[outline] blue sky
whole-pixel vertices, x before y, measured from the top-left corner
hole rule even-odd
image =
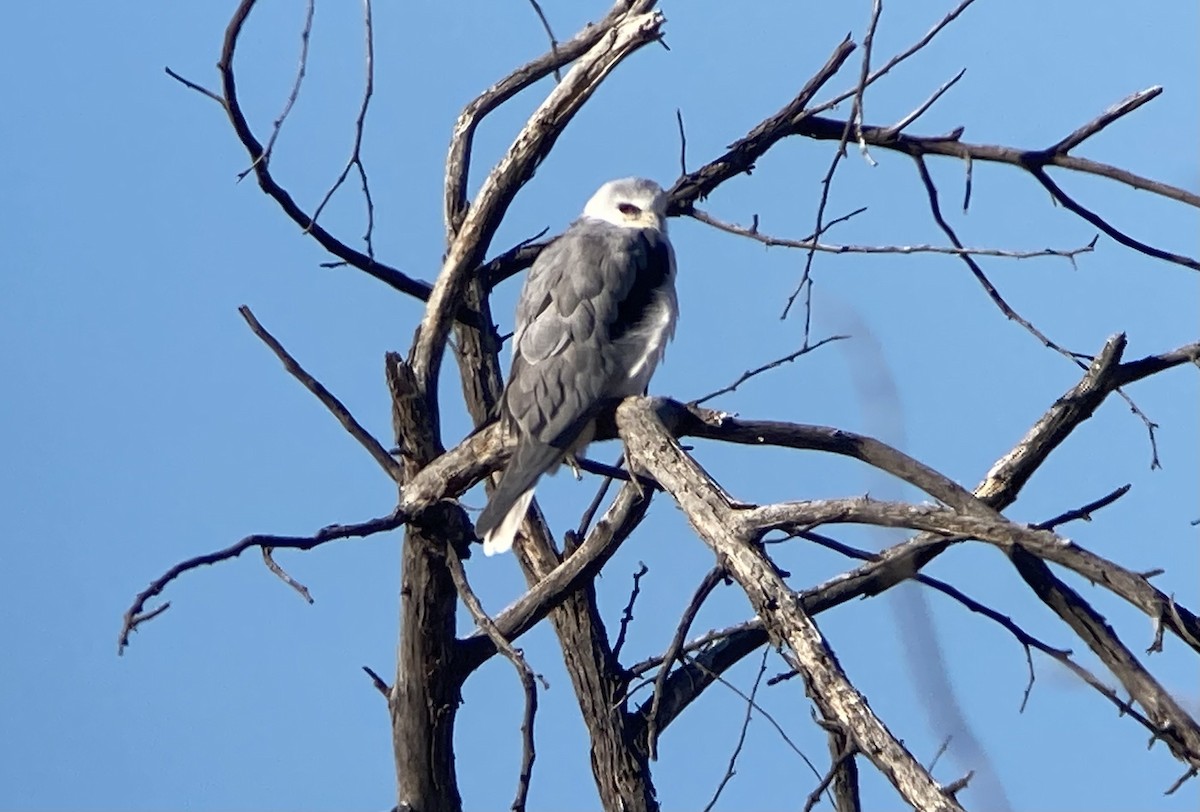
[[[256,532],[296,533],[388,513],[395,491],[363,452],[245,328],[235,309],[243,303],[381,439],[390,432],[382,353],[406,349],[421,308],[359,272],[318,267],[329,258],[249,182],[234,182],[247,160],[218,106],[168,79],[164,66],[211,85],[229,3],[13,4],[0,35],[5,123],[0,129],[0,207],[6,244],[0,285],[1,503],[7,523],[0,570],[5,666],[0,669],[0,806],[16,809],[387,809],[394,799],[387,709],[359,668],[394,669],[399,535],[350,542],[279,559],[317,598],[308,607],[250,556],[186,576],[170,588],[171,610],[142,629],[124,658],[115,656],[120,617],[135,593],[172,563]],[[1002,317],[955,258],[818,256],[813,335],[856,334],[749,384],[714,404],[748,417],[828,424],[881,435],[970,486],[1078,376],[1076,369]],[[866,120],[891,124],[964,66],[967,76],[911,129],[931,135],[965,124],[969,141],[1047,146],[1128,93],[1162,83],[1165,95],[1088,142],[1078,153],[1196,191],[1200,93],[1195,5],[979,2],[933,44],[870,92]],[[848,30],[860,39],[870,4],[664,3],[669,50],[647,47],[619,68],[575,121],[512,208],[492,253],[544,229],[561,230],[601,181],[633,173],[671,182],[678,173],[677,107],[685,118],[692,169],[788,101]],[[1026,677],[1022,649],[998,627],[933,594],[928,601],[960,700],[1017,809],[1195,809],[1199,785],[1160,795],[1184,768],[1094,693],[1042,658],[1028,709],[1017,713]],[[476,93],[547,45],[527,2],[472,2],[377,7],[376,94],[364,150],[376,200],[378,254],[411,275],[431,280],[440,262],[442,162],[453,117]],[[1178,369],[1130,389],[1158,425],[1163,470],[1151,472],[1144,426],[1114,397],[1032,480],[1010,517],[1036,522],[1132,482],[1131,494],[1066,535],[1136,570],[1166,569],[1155,583],[1195,610],[1200,600],[1198,386],[1196,370]],[[676,220],[682,322],[652,390],[688,400],[800,345],[801,320],[777,318],[804,258]],[[1145,258],[1104,239],[1074,267],[1059,259],[983,262],[1014,308],[1073,351],[1095,352],[1114,331],[1128,332],[1130,359],[1196,340],[1200,286],[1194,272]],[[358,4],[318,4],[307,85],[278,143],[274,173],[311,210],[349,156],[362,71]],[[600,579],[601,608],[614,629],[639,560],[649,566],[626,651],[633,660],[661,651],[712,557],[665,498]],[[911,750],[928,762],[943,736],[927,724],[906,668],[896,600],[873,599],[841,607],[818,620],[850,676]],[[509,665],[496,659],[467,683],[457,743],[460,784],[469,809],[506,808],[516,779],[521,693]],[[971,213],[945,207],[965,243],[1028,250],[1085,245],[1095,233],[1012,167],[976,166]],[[833,188],[830,214],[870,208],[828,236],[844,243],[942,243],[909,159],[875,150],[873,168],[852,151]],[[738,497],[757,501],[873,494],[918,498],[847,460],[698,443],[696,457]],[[704,204],[714,215],[792,237],[808,234],[833,145],[789,140]],[[550,631],[538,628],[521,645],[553,687],[543,695],[531,809],[595,808],[582,725]],[[724,771],[745,707],[718,685],[665,734],[654,778],[665,809],[702,808]],[[261,137],[281,108],[294,68],[304,3],[275,4],[253,15],[241,49],[242,100]],[[1094,666],[1086,651],[1027,591],[994,548],[963,544],[929,569]],[[816,781],[766,720],[756,716],[721,810],[797,807]],[[1196,255],[1196,211],[1112,184],[1056,172],[1059,183],[1133,236],[1171,250]],[[809,756],[823,761],[826,747],[797,684],[761,690],[761,703]],[[884,57],[916,40],[948,4],[887,4],[875,48]],[[550,85],[544,82],[489,119],[479,133],[475,183]],[[1200,712],[1197,660],[1174,640],[1148,663],[1193,713]],[[522,588],[515,561],[477,557],[469,571],[489,610],[500,611]],[[847,562],[799,543],[776,549],[798,588],[837,574]],[[1073,581],[1138,652],[1151,642],[1150,622],[1100,590]],[[545,490],[552,525],[569,527],[594,491],[562,475]],[[350,242],[363,232],[363,206],[351,186],[326,210],[325,226]],[[880,359],[897,382],[901,410],[858,395],[855,379]],[[745,596],[726,586],[703,609],[697,630],[747,619]],[[563,38],[605,8],[550,0],[542,6]],[[467,432],[451,366],[446,366],[446,440]],[[943,159],[930,164],[948,202],[961,195],[962,165]],[[868,807],[899,808],[893,792],[864,769]],[[508,325],[518,280],[497,291],[494,311]],[[759,661],[751,656],[728,679],[748,691]],[[838,537],[876,547],[879,536],[849,530]],[[855,57],[830,88],[843,90],[857,73]],[[945,758],[935,773],[948,782],[962,772]]]

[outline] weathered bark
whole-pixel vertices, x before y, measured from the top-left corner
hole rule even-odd
[[[428,812],[459,812],[462,807],[454,766],[453,735],[456,712],[461,700],[458,680],[452,676],[455,612],[457,596],[445,562],[445,543],[439,531],[429,532],[411,526],[405,536],[402,559],[401,621],[396,682],[389,697],[396,769],[399,808]],[[428,512],[431,528],[440,522],[449,527],[453,518],[446,515],[456,509],[439,507]]]
[[[471,527],[460,507],[442,502],[423,512],[408,528],[403,545],[400,605],[400,626],[396,679],[389,696],[399,809],[420,812],[460,812],[462,805],[455,772],[453,745],[454,722],[460,701],[460,683],[454,669],[456,593],[445,559],[446,546],[452,539],[461,541]],[[387,378],[393,401],[393,422],[398,445],[402,450],[406,481],[442,451],[433,434],[424,399],[418,393],[410,367],[394,354],[387,354]]]
[[[623,697],[628,684],[623,670],[613,655],[604,624],[597,609],[594,587],[590,584],[566,598],[549,616],[560,643],[564,658],[591,740],[591,765],[603,808],[608,812],[657,812],[658,807],[646,752],[635,744],[639,724],[628,711]],[[539,532],[536,537],[514,548],[531,586],[549,574],[559,562],[547,538]],[[539,517],[537,530],[545,529]]]
[[[756,540],[757,529],[743,521],[743,509],[732,506],[723,491],[682,449],[654,412],[654,400],[631,397],[618,408],[617,417],[621,435],[635,464],[651,473],[676,500],[701,538],[713,549],[724,568],[740,584],[773,640],[790,648],[784,655],[804,679],[807,692],[827,722],[847,732],[862,755],[870,760],[914,809],[962,812],[960,804],[940,786],[868,706],[865,699],[850,682],[797,594],[788,586]]]

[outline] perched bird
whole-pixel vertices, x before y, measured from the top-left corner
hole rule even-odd
[[[653,181],[635,177],[606,182],[587,203],[581,217],[539,255],[529,272],[517,305],[510,374],[501,401],[501,418],[518,441],[493,495],[475,525],[488,556],[509,550],[528,509],[537,480],[565,460],[571,463],[593,437],[596,412],[608,401],[643,393],[674,332],[677,314],[674,252],[666,233],[667,194]]]

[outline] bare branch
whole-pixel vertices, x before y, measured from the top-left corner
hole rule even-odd
[[[923,49],[945,28],[973,4],[974,0],[960,0],[959,4],[931,27],[920,39],[908,48],[894,55],[881,67],[872,72],[860,86],[864,87],[869,86],[887,74],[895,67]],[[853,89],[845,92],[813,108],[810,112],[814,114],[831,109],[860,91],[858,85]]]
[[[927,99],[920,105],[896,123],[887,128],[885,132],[893,136],[900,133],[927,111],[934,103],[960,80],[965,74],[967,69],[963,68],[953,77],[942,85]]]
[[[912,254],[931,253],[958,256],[962,255],[987,256],[1016,259],[1026,259],[1044,257],[1059,257],[1071,260],[1077,255],[1094,252],[1096,238],[1087,244],[1073,249],[1054,249],[1048,248],[1030,251],[991,248],[943,246],[936,246],[924,244],[910,245],[854,245],[821,243],[811,238],[800,240],[777,237],[761,232],[756,223],[749,228],[720,220],[708,213],[694,208],[689,216],[719,230],[756,241],[770,247],[780,247],[838,254]],[[826,231],[833,221],[824,224]]]
[[[844,731],[837,729],[835,725],[829,725],[830,746],[832,759],[830,767],[816,787],[809,794],[804,805],[804,812],[810,812],[820,800],[820,796],[836,781],[849,783],[839,790],[836,808],[839,812],[857,811],[860,807],[857,785],[857,770],[854,766],[854,757],[857,752],[854,748],[851,737]],[[851,768],[849,776],[844,771],[847,767]]]
[[[368,256],[374,259],[373,235],[375,221],[373,200],[371,195],[366,171],[361,156],[361,150],[364,132],[365,122],[374,90],[374,48],[373,21],[371,0],[363,0],[365,41],[365,79],[363,96],[355,123],[355,135],[351,155],[337,178],[321,200],[312,216],[314,224],[336,192],[346,180],[352,168],[357,170],[360,180],[365,200],[367,212],[367,228],[363,238],[366,246]]]
[[[273,123],[271,134],[263,151],[255,160],[255,164],[268,162],[283,125],[298,98],[307,68],[310,38],[312,29],[315,9],[315,0],[306,0],[305,16],[301,33],[301,49],[296,72],[291,89],[280,114]],[[253,166],[238,173],[238,181],[242,180],[253,171]]]
[[[1054,647],[1030,634],[1018,625],[1010,618],[970,597],[955,587],[939,579],[918,572],[912,577],[920,583],[942,593],[958,602],[973,613],[981,614],[999,625],[1011,634],[1025,649],[1030,671],[1030,680],[1021,704],[1022,713],[1034,681],[1033,665],[1029,653],[1029,649],[1036,649],[1053,659],[1107,699],[1117,708],[1120,715],[1126,715],[1138,722],[1153,734],[1158,735],[1157,727],[1126,702],[1120,699],[1115,692],[1087,670],[1072,660],[1070,651]],[[852,558],[867,561],[878,561],[882,556],[851,547],[826,536],[806,531],[799,536]],[[767,684],[772,684],[796,672],[771,678]],[[822,608],[818,605],[813,608],[814,614]],[[1053,519],[1040,525],[1046,525],[1058,520]],[[820,586],[804,595],[821,590]],[[932,771],[936,760],[928,767]]]
[[[605,514],[576,550],[514,603],[493,620],[505,639],[515,639],[541,621],[553,609],[595,575],[616,551],[644,516],[649,504],[634,485],[626,484]],[[473,670],[497,652],[494,643],[481,631],[461,641],[459,663],[464,672]]]
[[[863,157],[871,165],[875,167],[876,163],[870,156],[866,144],[862,136],[864,98],[870,71],[870,65],[874,39],[882,11],[882,0],[873,0],[871,16],[863,41],[863,51],[859,81],[854,95],[850,119],[854,127],[854,134]],[[844,154],[845,140],[839,146],[839,152]]]
[[[672,666],[681,656],[682,648],[691,626],[704,603],[715,588],[726,576],[722,567],[716,567],[709,571],[700,583],[684,611],[671,641],[661,660],[662,664],[654,683],[654,691],[645,723],[646,739],[646,748],[652,759],[657,759],[657,743],[659,732],[659,713],[664,687]]]
[[[626,57],[645,45],[659,38],[664,19],[660,13],[628,13],[614,23],[610,33],[584,54],[532,115],[504,156],[488,175],[454,235],[412,348],[411,361],[422,391],[429,399],[428,406],[436,433],[438,427],[436,395],[436,383],[451,322],[469,275],[482,258],[501,219],[520,188],[525,184],[575,114],[609,73]]]
[[[466,193],[474,134],[481,121],[490,113],[521,91],[573,61],[583,57],[631,11],[630,4],[622,0],[616,3],[601,21],[587,26],[570,40],[560,44],[553,43],[548,53],[517,69],[508,76],[485,91],[465,107],[459,116],[453,129],[446,165],[444,211],[448,245],[453,243],[467,211]],[[636,13],[648,11],[655,3],[642,1],[636,4]]]
[[[285,583],[292,588],[310,605],[314,603],[314,599],[306,586],[296,580],[279,565],[273,558],[273,548],[264,546],[262,549],[262,554],[264,562],[268,569]]]
[[[1200,768],[1192,766],[1164,792],[1164,795],[1172,795],[1189,780],[1200,774]]]
[[[198,84],[187,79],[174,71],[169,67],[164,67],[165,73],[172,78],[186,87],[203,95],[211,99],[216,102],[224,108],[225,106],[225,101],[221,96],[210,90]]]
[[[522,743],[522,757],[516,793],[511,808],[514,812],[524,812],[526,805],[536,751],[534,736],[534,725],[538,702],[537,687],[534,673],[522,653],[510,644],[487,614],[470,585],[461,559],[452,546],[447,546],[447,555],[450,574],[460,597],[478,626],[513,666],[521,683],[525,698],[525,709],[521,727]],[[549,685],[542,679],[544,687],[548,689]]]
[[[549,40],[551,55],[558,59],[558,43],[548,20],[537,0],[529,0],[530,4],[534,10]],[[555,66],[553,73],[556,81],[561,81],[560,69]]]
[[[258,321],[248,306],[239,306],[239,312],[245,320],[254,334],[268,346],[284,365],[285,369],[316,397],[333,415],[352,437],[357,440],[386,473],[397,483],[404,481],[401,467],[382,445],[353,417],[342,403],[318,381],[303,369],[300,365]]]
[[[628,601],[623,611],[620,621],[618,635],[613,647],[613,657],[619,660],[619,656],[625,642],[629,624],[633,621],[633,610],[636,600],[640,593],[640,580],[649,570],[643,562],[639,561],[639,569],[633,573],[633,584]]]
[[[1122,384],[1117,378],[1127,340],[1123,333],[1109,338],[1099,353],[1094,357],[1083,378],[1059,398],[1012,449],[995,463],[975,490],[976,495],[1001,510],[1011,504],[1029,479],[1056,448],[1082,423],[1091,417],[1110,393]]]
[[[1011,165],[1028,171],[1032,167],[1054,166],[1117,181],[1131,187],[1200,208],[1200,194],[1144,177],[1120,168],[1088,159],[1053,152],[1047,149],[1022,149],[1008,146],[972,143],[961,140],[961,128],[944,136],[915,136],[904,134],[889,135],[887,127],[863,126],[863,137],[868,145],[896,151],[912,157],[934,155]],[[815,115],[817,107],[792,123],[789,134],[821,140],[839,140],[846,122]]]
[[[1134,700],[1146,710],[1146,715],[1156,727],[1155,737],[1164,741],[1175,757],[1194,767],[1200,767],[1200,726],[1144,667],[1137,658],[1121,641],[1115,632],[1084,598],[1055,576],[1047,565],[1031,550],[1018,543],[1010,549],[1009,556],[1021,576],[1042,601],[1066,622],[1118,679]]]
[[[1110,107],[1094,119],[1081,126],[1050,148],[1051,152],[1064,154],[1099,132],[1120,118],[1132,112],[1162,94],[1163,88],[1157,85],[1134,93]]]
[[[726,501],[722,492],[679,447],[650,408],[647,400],[630,398],[616,410],[622,436],[634,460],[653,474],[677,500],[706,543],[714,549],[746,592],[758,614],[791,649],[795,666],[803,672],[812,697],[826,719],[840,723],[852,734],[857,745],[910,804],[919,809],[952,810],[962,809],[937,783],[876,716],[847,679],[814,623],[758,546],[751,544],[740,513]]]
[[[298,537],[257,534],[247,536],[226,548],[187,559],[173,566],[136,596],[132,606],[125,612],[117,651],[121,655],[130,642],[130,635],[143,623],[161,614],[170,604],[165,604],[147,612],[145,608],[147,602],[161,594],[169,584],[183,574],[197,568],[236,558],[248,549],[257,548],[309,550],[331,541],[365,537],[392,530],[403,525],[407,517],[398,511],[389,515],[350,525],[329,525],[311,536]]]
[[[754,701],[766,669],[766,661],[770,650],[764,650],[762,660],[746,704],[745,716],[734,749],[731,754],[727,768],[709,802],[705,807],[703,812],[711,812],[719,799],[724,789],[736,773],[736,762],[743,748],[755,705]]]
[[[964,253],[959,255],[993,302],[1007,318],[1017,323],[1047,347],[1052,349],[1072,361],[1078,363],[1075,353],[1070,352],[1046,336],[1030,322],[1015,311],[1001,295],[979,265],[970,255]],[[914,159],[922,182],[926,191],[930,210],[934,220],[955,247],[962,248],[962,244],[954,230],[942,215],[938,197],[938,192],[923,157],[917,155]]]
[[[680,140],[680,168],[681,176],[688,174],[687,165],[687,142],[685,128],[681,110],[676,108],[676,117]]]
[[[1187,256],[1155,248],[1126,234],[1110,224],[1103,218],[1080,204],[1064,192],[1048,175],[1041,167],[1034,166],[1028,170],[1056,200],[1067,209],[1101,230],[1110,237],[1125,246],[1148,256],[1200,271],[1200,261]]]
[[[377,672],[368,666],[361,666],[362,670],[366,673],[371,680],[373,685],[376,689],[386,700],[389,696],[392,688],[387,684]]]
[[[1039,529],[1052,530],[1061,525],[1076,520],[1091,521],[1094,512],[1113,503],[1126,494],[1131,488],[1131,484],[1126,484],[1115,489],[1107,495],[1080,507],[1065,512],[1053,518],[1040,523],[1035,526]]]
[[[751,172],[756,161],[786,134],[786,126],[796,117],[802,115],[805,107],[822,87],[835,75],[856,47],[848,38],[838,45],[825,63],[804,86],[796,97],[777,113],[761,122],[744,137],[733,144],[725,154],[693,172],[678,179],[670,190],[671,204],[667,213],[676,216],[689,213],[694,203],[704,199],[722,183],[738,174]]]
[[[393,268],[351,248],[314,222],[312,218],[299,207],[291,196],[275,179],[269,171],[269,161],[259,160],[266,150],[254,135],[241,108],[233,65],[239,38],[248,16],[256,4],[256,0],[241,0],[227,27],[220,60],[217,67],[221,75],[224,107],[236,134],[251,158],[251,164],[261,189],[276,202],[287,216],[334,256],[401,292],[424,301],[428,300],[432,289],[428,283],[414,279]],[[470,314],[458,313],[456,317],[470,319]]]

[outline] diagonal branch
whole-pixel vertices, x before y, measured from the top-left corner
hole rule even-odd
[[[1200,767],[1200,726],[1144,667],[1133,653],[1124,645],[1115,632],[1085,599],[1055,576],[1046,564],[1020,543],[1010,550],[1010,558],[1020,575],[1043,602],[1072,628],[1080,638],[1117,678],[1133,699],[1145,709],[1146,715],[1155,727],[1154,738],[1164,740],[1174,756],[1194,768]]]
[[[305,370],[258,321],[248,306],[239,306],[239,312],[245,320],[254,334],[268,346],[284,365],[285,369],[312,393],[333,415],[352,437],[360,443],[394,482],[403,482],[403,472],[401,467],[382,445],[359,423],[342,403],[325,387]]]
[[[663,686],[668,678],[672,666],[681,656],[681,651],[691,625],[704,603],[715,588],[727,577],[722,567],[715,567],[706,574],[697,588],[681,618],[671,641],[662,659],[662,664],[654,684],[654,692],[646,718],[646,748],[652,758],[657,758],[657,742],[659,734],[659,707],[663,692]]]
[[[471,272],[481,261],[501,220],[518,191],[527,182],[575,114],[612,70],[626,57],[661,36],[660,30],[665,20],[660,13],[626,13],[613,25],[612,30],[581,57],[529,119],[504,156],[485,179],[448,250],[412,348],[410,360],[437,431],[438,419],[436,384],[452,320]]]
[[[241,0],[234,12],[226,31],[220,59],[217,66],[221,76],[223,104],[237,137],[248,152],[256,178],[261,189],[276,202],[287,216],[334,256],[403,293],[425,301],[429,298],[432,288],[428,283],[411,278],[395,268],[379,262],[369,256],[351,248],[315,222],[274,178],[269,169],[270,160],[263,160],[265,149],[253,133],[241,107],[233,65],[238,42],[246,21],[256,4],[256,0]]]
[[[855,49],[856,45],[847,38],[838,45],[824,64],[803,87],[796,97],[778,112],[761,122],[746,135],[731,145],[726,153],[698,170],[678,179],[669,192],[671,200],[668,212],[671,216],[689,214],[695,202],[703,200],[721,184],[739,174],[751,172],[757,160],[786,135],[789,124],[798,116],[803,116],[806,105],[837,72]]]
[[[774,637],[790,647],[789,661],[804,674],[810,695],[824,717],[848,730],[865,757],[869,758],[908,803],[920,810],[960,810],[960,805],[941,787],[873,712],[847,678],[810,616],[758,546],[750,543],[753,528],[744,522],[716,484],[685,454],[652,410],[652,402],[645,399],[627,399],[616,411],[621,433],[633,460],[654,475],[674,497],[700,535],[724,563],[732,577],[738,581]]]
[[[1042,167],[1031,167],[1030,172],[1058,203],[1081,218],[1090,223],[1121,244],[1145,255],[1200,271],[1200,261],[1189,257],[1153,247],[1126,234],[1109,223],[1093,211],[1084,207],[1063,191],[1048,175]]]
[[[472,100],[461,112],[453,128],[446,164],[444,202],[444,215],[448,245],[453,242],[462,224],[467,208],[467,190],[474,135],[477,128],[486,116],[523,90],[583,56],[608,34],[628,11],[628,2],[618,2],[601,21],[587,26],[566,43],[556,43],[539,5],[533,5],[551,38],[551,51],[519,68]],[[641,3],[642,11],[647,11],[654,3]]]

